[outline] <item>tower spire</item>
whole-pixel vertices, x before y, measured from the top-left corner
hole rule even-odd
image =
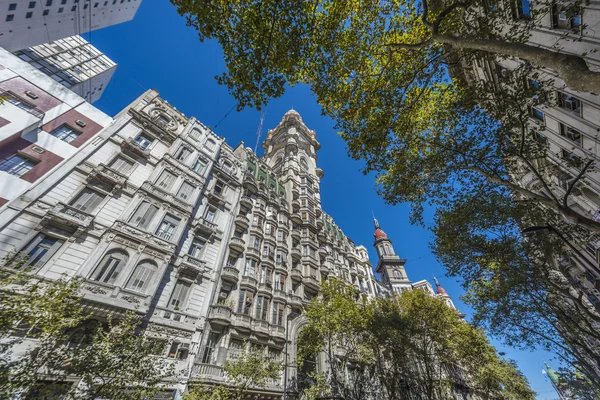
[[[447,295],[447,293],[443,287],[441,285],[437,278],[437,277],[434,276],[434,281],[436,286],[436,290],[437,294],[443,295]]]
[[[380,227],[378,220],[376,219],[373,210],[372,212],[373,218],[375,229],[379,229]]]

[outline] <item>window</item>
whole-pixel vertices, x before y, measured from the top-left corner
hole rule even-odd
[[[70,204],[72,206],[80,211],[89,213],[93,212],[104,199],[107,196],[91,189],[86,187],[83,191],[78,194],[78,196],[73,199]]]
[[[209,222],[215,222],[216,218],[217,209],[213,207],[208,207],[204,217],[205,220]]]
[[[49,10],[44,10],[43,12],[43,16],[47,16],[49,14]]]
[[[35,107],[27,102],[14,95],[10,92],[4,99],[10,103],[26,111],[30,111],[34,109]]]
[[[264,219],[263,217],[258,215],[254,215],[253,217],[252,226],[261,227],[261,229],[264,223]]]
[[[30,3],[29,1],[29,7],[27,8],[33,9],[31,8],[35,8],[36,4],[36,2],[35,1],[31,1]]]
[[[219,180],[217,180],[214,185],[213,189],[214,193],[221,195],[223,195],[225,191],[225,186],[223,182]]]
[[[132,168],[134,164],[134,162],[125,158],[121,156],[118,156],[112,160],[109,165],[110,168],[120,173],[125,174],[129,173],[129,172]]]
[[[97,8],[99,4],[97,1],[94,5],[94,8]]]
[[[285,285],[285,275],[279,272],[275,272],[274,277],[274,285],[276,290],[284,291]]]
[[[213,356],[214,354],[215,347],[218,340],[218,335],[214,332],[210,332],[208,340],[205,349],[203,357],[202,362],[206,364],[212,364],[216,362],[216,361]]]
[[[150,145],[153,141],[154,140],[150,137],[144,134],[139,134],[134,140],[137,145],[143,150],[146,150]]]
[[[168,358],[173,358],[181,360],[187,359],[189,352],[189,343],[181,343],[175,340],[171,345],[168,354]],[[169,394],[168,399],[175,398]],[[159,397],[154,397],[157,398]]]
[[[260,251],[260,248],[262,240],[261,238],[255,235],[251,235],[250,237],[250,241],[249,245],[250,247]]]
[[[258,320],[267,321],[269,303],[269,299],[265,296],[258,296],[257,299],[256,314],[256,319]]]
[[[171,240],[181,220],[171,215],[167,214],[161,223],[156,233],[156,235],[166,240]]]
[[[26,15],[26,19],[32,18],[32,12],[27,12]]]
[[[568,111],[568,112],[577,116],[581,116],[581,101],[578,99],[565,93],[559,92],[558,95],[558,102],[560,107]]]
[[[143,202],[138,208],[131,218],[129,222],[133,225],[139,227],[137,228],[146,229],[151,221],[159,208],[153,205],[148,202]]]
[[[8,14],[6,17],[6,21],[9,22],[14,20],[14,14]]]
[[[112,251],[105,255],[92,274],[91,279],[102,283],[113,284],[129,258],[126,253],[119,251]]]
[[[185,147],[182,147],[178,153],[176,157],[176,159],[182,162],[185,162],[188,156],[192,154],[192,152],[189,148]]]
[[[189,182],[184,182],[180,188],[177,194],[177,197],[183,200],[190,200],[194,191],[195,187],[188,183]]]
[[[208,150],[213,151],[215,150],[217,145],[215,141],[212,139],[208,139],[205,143],[204,145]]]
[[[521,19],[531,19],[532,15],[531,14],[531,5],[530,0],[513,0],[514,13],[516,18]]]
[[[189,292],[191,287],[191,283],[178,280],[176,283],[168,303],[168,308],[170,309],[177,310],[181,309],[185,306]]]
[[[572,5],[570,6],[565,6],[554,4],[552,7],[552,27],[559,29],[571,29],[576,32],[580,30],[582,22],[581,11],[576,7]]]
[[[307,171],[308,171],[308,164],[306,159],[305,158],[301,158],[300,163],[300,167],[301,165],[302,170]]]
[[[571,141],[579,145],[580,147],[582,144],[582,135],[580,132],[573,128],[567,126],[563,124],[560,124],[560,132],[562,136],[567,138]]]
[[[60,247],[64,241],[53,238],[41,233],[40,233],[31,241],[27,245],[22,251],[27,257],[21,268],[26,268],[28,267],[37,269],[44,265],[48,260]]]
[[[257,261],[252,259],[246,259],[245,268],[244,266],[243,276],[248,276],[253,278],[255,276],[255,272],[257,265]]]
[[[171,190],[176,179],[176,176],[168,171],[163,171],[159,177],[156,182],[156,185],[163,190],[168,192]]]
[[[64,9],[63,7],[60,7],[57,12],[58,13],[63,13]]]
[[[530,108],[530,116],[541,121],[544,121],[544,114],[542,111],[535,108]]]
[[[188,254],[195,258],[201,258],[203,251],[205,247],[205,242],[200,240],[195,239],[192,243],[188,252]]]
[[[72,13],[73,12],[75,11],[77,7],[74,5],[73,5],[71,9]]]
[[[17,6],[17,3],[12,3],[10,4],[9,5],[8,11],[9,9],[9,11],[13,11],[16,10]]]
[[[284,318],[285,306],[283,303],[275,302],[273,305],[273,307],[272,324],[275,325],[283,326]]]
[[[566,161],[568,166],[577,168],[581,168],[582,164],[582,159],[578,156],[575,155],[575,154],[564,149],[562,149],[561,154],[561,158]]]
[[[0,162],[0,170],[19,177],[22,176],[28,172],[35,166],[34,162],[28,159],[18,155],[14,155]]]
[[[145,293],[146,289],[154,274],[158,267],[153,262],[147,261],[143,261],[137,265],[133,273],[126,284],[126,288],[143,293]]]
[[[65,124],[63,124],[50,132],[50,136],[51,135],[55,137],[68,143],[70,143],[80,135],[80,132],[77,131]]]
[[[238,305],[237,313],[242,313],[248,315],[249,315],[252,307],[253,299],[253,293],[245,289],[241,289],[240,291]]]
[[[205,171],[207,166],[207,163],[200,159],[198,159],[194,165],[193,169],[200,174],[204,174]]]
[[[271,284],[271,276],[272,272],[271,269],[264,266],[263,265],[260,269],[260,273],[259,282],[262,283]]]

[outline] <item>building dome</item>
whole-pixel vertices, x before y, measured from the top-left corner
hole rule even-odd
[[[374,234],[375,239],[378,240],[378,239],[387,238],[387,234],[380,228],[377,228]]]
[[[443,295],[447,295],[447,293],[443,287],[439,286],[437,286],[436,290],[437,294]]]

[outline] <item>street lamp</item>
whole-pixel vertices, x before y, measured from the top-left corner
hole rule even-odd
[[[287,385],[288,377],[287,379],[288,371],[288,346],[289,326],[289,322],[295,319],[301,315],[295,312],[291,312],[286,319],[286,323],[285,346],[285,353],[284,376],[284,387],[283,400],[287,400]]]

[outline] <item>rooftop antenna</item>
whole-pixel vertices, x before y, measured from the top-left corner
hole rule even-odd
[[[261,116],[259,125],[257,131],[257,139],[256,144],[254,149],[254,153],[256,153],[260,140],[262,133],[263,124],[265,115],[265,111],[264,110],[261,112]]]

